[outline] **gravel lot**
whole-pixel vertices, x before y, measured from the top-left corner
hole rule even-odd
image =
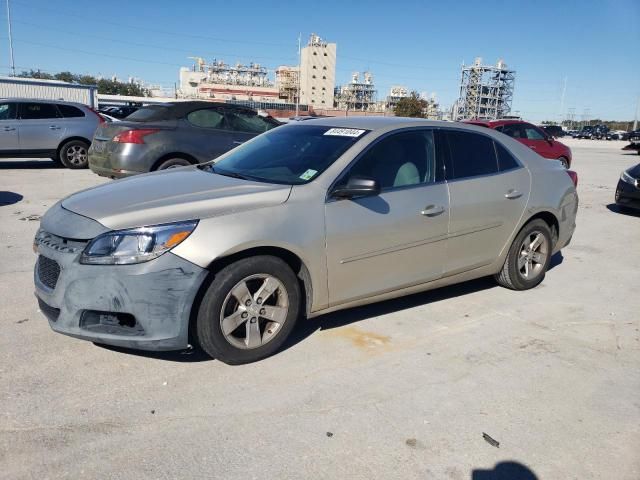
[[[539,479],[640,479],[640,247],[640,215],[622,214],[610,206],[620,171],[640,161],[640,157],[620,151],[625,142],[568,140],[580,179],[578,227],[571,245],[557,255],[544,283],[530,292],[510,292],[485,279],[318,318],[305,323],[284,351],[258,364],[234,367],[194,355],[175,353],[153,355],[108,349],[53,333],[38,310],[32,291],[32,240],[41,214],[62,196],[105,181],[89,172],[54,168],[48,161],[0,161],[0,377],[0,478],[200,479],[371,478],[467,479],[520,478],[509,472],[503,478],[489,473],[528,468]],[[483,438],[483,432],[499,442],[498,449]]]

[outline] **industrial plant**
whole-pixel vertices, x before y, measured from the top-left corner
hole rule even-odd
[[[454,120],[471,119],[493,119],[504,118],[509,115],[514,92],[515,76],[515,71],[508,69],[503,60],[499,60],[495,65],[482,65],[482,58],[477,57],[472,65],[468,66],[463,65],[461,72],[460,95],[454,107]]]

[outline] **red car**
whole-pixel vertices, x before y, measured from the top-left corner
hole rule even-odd
[[[557,159],[567,168],[571,167],[572,156],[570,148],[547,134],[541,129],[529,123],[518,120],[467,120],[463,122],[494,129],[508,135],[526,145],[543,157],[550,159]]]

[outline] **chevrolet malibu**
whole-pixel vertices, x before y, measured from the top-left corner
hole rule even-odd
[[[552,255],[568,244],[574,231],[578,201],[575,173],[543,158],[504,134],[477,126],[401,118],[339,118],[328,118],[292,123],[265,133],[209,163],[142,175],[76,193],[54,205],[44,216],[33,246],[39,255],[35,268],[35,289],[40,308],[55,331],[92,342],[148,350],[172,350],[197,345],[213,357],[230,364],[253,362],[278,351],[301,317],[310,318],[329,312],[491,275],[503,286],[517,291],[535,287],[543,280]]]

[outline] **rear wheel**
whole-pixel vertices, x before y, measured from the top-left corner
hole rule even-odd
[[[176,158],[171,158],[161,161],[155,170],[162,170],[166,169],[192,165],[190,161],[186,159],[178,157],[174,157]]]
[[[72,140],[67,142],[60,148],[58,158],[61,164],[70,169],[80,169],[87,168],[88,164],[88,152],[89,146],[85,141],[79,140]]]
[[[516,290],[525,290],[535,287],[543,280],[549,265],[553,248],[551,231],[547,223],[540,219],[536,219],[525,225],[514,240],[510,248],[501,271],[495,277],[498,283],[504,287]]]
[[[297,277],[288,265],[279,258],[271,256],[257,256],[240,260],[227,266],[217,273],[201,302],[196,319],[196,332],[198,343],[207,354],[227,364],[241,364],[253,362],[271,355],[279,349],[294,327],[300,311],[300,288]]]

